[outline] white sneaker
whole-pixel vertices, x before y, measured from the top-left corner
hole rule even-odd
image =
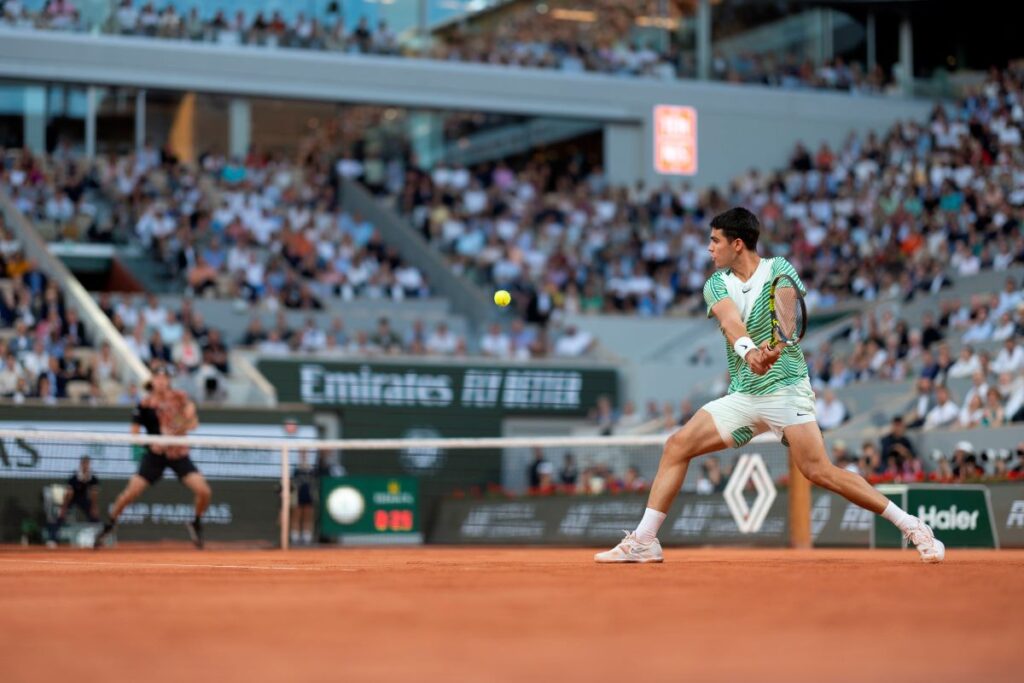
[[[918,518],[914,517],[915,525],[903,531],[904,537],[917,548],[922,562],[929,563],[938,563],[944,561],[945,545],[935,537],[932,529]]]
[[[611,550],[595,554],[594,558],[596,563],[640,563],[663,562],[662,546],[657,538],[649,544],[643,544],[638,541],[634,532],[624,531],[625,537],[618,545]]]

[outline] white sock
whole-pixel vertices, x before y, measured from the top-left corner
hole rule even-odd
[[[912,522],[915,518],[906,512],[894,503],[890,501],[886,508],[882,513],[882,517],[892,523],[903,532],[907,527],[911,526]]]
[[[290,541],[293,543],[297,543],[299,540],[300,536],[298,531],[291,531],[290,534]]]
[[[307,531],[302,533],[302,539],[303,543],[308,544],[312,543],[312,531]]]
[[[667,514],[648,507],[646,508],[642,519],[638,526],[634,532],[639,542],[646,545],[652,542],[656,539],[658,531]]]

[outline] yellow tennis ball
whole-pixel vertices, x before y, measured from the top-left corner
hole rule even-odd
[[[509,305],[511,301],[511,296],[509,292],[505,290],[500,290],[494,293],[494,302],[499,306],[504,307]]]

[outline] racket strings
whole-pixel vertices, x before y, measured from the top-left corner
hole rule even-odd
[[[796,289],[791,286],[783,286],[775,290],[775,303],[774,301],[776,319],[778,323],[778,332],[781,339],[786,341],[794,339],[802,328],[802,309],[799,305],[799,296]]]

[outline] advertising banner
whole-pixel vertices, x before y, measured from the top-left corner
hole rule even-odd
[[[623,530],[635,528],[646,506],[646,494],[619,494],[621,495],[532,497],[511,500],[491,499],[442,501],[429,537],[429,542],[447,544],[542,544],[592,547],[615,543],[621,539]],[[782,489],[771,504],[759,529],[752,533],[742,533],[722,494],[702,495],[684,494],[674,502],[658,536],[665,546],[688,546],[712,544],[780,547],[788,544],[787,491]],[[822,546],[867,546],[872,515],[832,493],[816,490],[813,497],[812,528],[815,544]]]
[[[275,543],[279,537],[278,519],[280,498],[276,482],[265,480],[249,481],[212,481],[213,500],[204,517],[204,532],[209,542],[244,542]],[[145,491],[141,497],[124,510],[117,531],[119,541],[160,541],[178,538],[183,541],[189,540],[183,524],[194,515],[193,495],[171,475]],[[0,480],[0,542],[15,542],[35,528],[37,534],[44,532],[47,521],[42,509],[42,492],[47,483],[38,479]],[[98,475],[100,481],[99,504],[102,516],[126,484],[126,479],[108,478]],[[77,511],[69,513],[69,523],[78,522]],[[53,479],[63,482],[67,477]]]
[[[1024,484],[1018,483],[994,483],[987,486],[992,508],[993,519],[1000,547],[1005,548],[1024,548]]]
[[[498,414],[535,414],[547,416],[585,416],[596,404],[599,396],[606,395],[615,405],[618,392],[618,378],[615,369],[554,367],[522,365],[509,366],[439,365],[432,363],[398,363],[379,361],[355,363],[312,360],[265,359],[258,360],[258,368],[275,387],[280,401],[304,403],[313,406],[373,409],[378,415],[393,412],[408,413],[420,411],[457,412],[464,419],[474,419],[488,412]]]
[[[909,513],[918,517],[932,528],[939,539],[948,547],[993,548],[1000,546],[994,523],[994,517],[989,499],[989,488],[983,485],[925,484],[879,485],[879,490]],[[880,517],[875,517],[873,545],[877,547],[905,547],[905,542],[900,532],[892,525]]]

